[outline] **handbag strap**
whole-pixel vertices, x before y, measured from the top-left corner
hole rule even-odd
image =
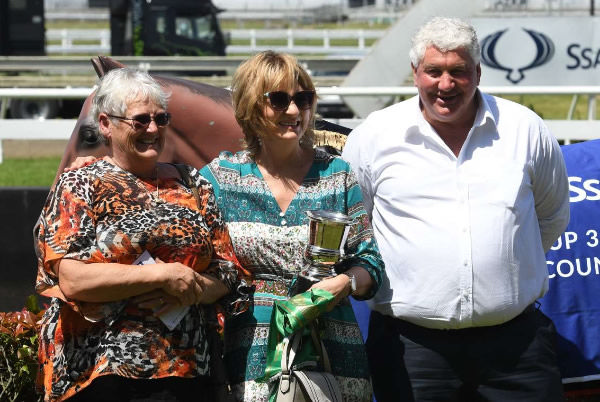
[[[294,333],[289,337],[283,339],[284,344],[282,356],[281,361],[281,371],[285,374],[289,373],[294,361],[302,335],[301,335],[300,331]]]
[[[284,339],[283,351],[281,361],[281,370],[282,374],[288,374],[292,367],[302,339],[302,331],[300,330],[295,332],[289,337]],[[323,366],[325,372],[331,373],[331,367],[329,358],[326,349],[322,340],[318,334],[314,325],[311,325],[311,339],[321,359]]]
[[[311,336],[314,346],[319,350],[319,354],[323,363],[323,367],[325,372],[331,373],[331,367],[329,358],[326,349],[322,340],[315,329],[314,325],[311,325]]]

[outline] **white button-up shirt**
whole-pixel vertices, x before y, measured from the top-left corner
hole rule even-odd
[[[528,109],[515,103],[478,92],[479,106],[474,123],[457,158],[424,118],[420,110],[418,96],[373,113],[350,134],[342,154],[356,172],[385,265],[387,277],[370,305],[372,309],[430,328],[451,329],[495,325],[511,320],[547,291],[548,281],[545,253],[564,230],[569,218],[568,181],[560,147],[540,118]]]

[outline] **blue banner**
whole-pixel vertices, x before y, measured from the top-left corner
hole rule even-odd
[[[542,311],[554,321],[558,331],[559,363],[564,382],[580,382],[600,379],[600,140],[594,140],[562,147],[569,177],[571,218],[567,228],[547,254],[550,288],[545,297],[540,300]]]

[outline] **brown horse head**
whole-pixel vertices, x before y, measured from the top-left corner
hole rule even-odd
[[[170,95],[169,110],[172,116],[171,123],[167,128],[165,146],[160,158],[162,162],[184,163],[200,168],[217,156],[220,151],[227,150],[235,152],[241,149],[242,131],[235,119],[231,103],[230,90],[178,78],[152,75]],[[105,156],[109,151],[89,114],[94,92],[85,101],[65,151],[58,170],[58,175],[78,156]],[[99,56],[91,60],[97,75],[101,77],[112,69],[125,67],[123,64],[108,57]]]
[[[216,157],[220,151],[227,150],[234,152],[240,150],[243,134],[234,116],[230,91],[218,87],[177,78],[154,75],[153,77],[171,94],[168,109],[172,116],[171,123],[167,128],[165,145],[159,161],[177,163],[186,163],[199,169]],[[89,155],[100,157],[108,154],[108,150],[89,113],[94,92],[85,101],[61,161],[56,178],[76,157]],[[332,153],[339,154],[345,140],[345,136],[350,130],[344,127],[322,120],[315,121],[316,143]],[[98,77],[103,77],[109,70],[126,66],[110,57],[99,56],[91,60]]]

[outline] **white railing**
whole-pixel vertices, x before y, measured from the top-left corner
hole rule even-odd
[[[111,48],[110,41],[110,29],[50,29],[46,31],[46,54],[67,54],[82,53],[105,54],[110,53]],[[47,42],[59,42],[59,44],[49,43]]]
[[[0,88],[0,100],[2,107],[0,111],[0,164],[2,160],[2,147],[1,140],[6,139],[19,140],[42,139],[53,139],[66,140],[70,138],[76,120],[58,120],[4,119],[6,105],[10,99],[82,99],[86,97],[92,92],[93,88]],[[600,135],[600,120],[595,120],[595,97],[600,94],[600,86],[560,86],[520,87],[480,87],[483,92],[500,95],[507,94],[543,94],[548,95],[563,94],[584,95],[589,97],[588,108],[588,120],[544,120],[557,139],[567,144],[573,141],[599,139]],[[323,98],[335,96],[408,96],[416,94],[416,89],[412,87],[321,87],[317,89],[318,95]],[[351,128],[355,127],[362,120],[356,119],[327,119],[333,122]]]
[[[281,30],[255,29],[245,30],[235,29],[228,32],[232,41],[244,41],[249,44],[228,45],[226,50],[226,54],[249,53],[270,49],[292,53],[333,54],[344,54],[361,55],[366,54],[370,46],[369,41],[376,40],[384,35],[385,30],[311,30],[295,29]],[[46,50],[48,54],[110,53],[110,29],[51,29],[46,31]],[[319,45],[301,44],[307,41],[318,41]],[[335,44],[336,42],[351,40],[351,44]],[[275,45],[262,43],[266,41],[282,43]]]
[[[376,40],[384,36],[385,30],[347,30],[343,29],[325,30],[304,30],[300,29],[276,30],[259,29],[241,30],[236,29],[228,31],[232,41],[248,41],[249,45],[228,45],[226,54],[255,52],[270,49],[292,53],[339,54],[366,54],[371,45],[366,42]],[[332,45],[332,42],[352,40],[352,44],[342,44]],[[271,41],[286,42],[278,45],[260,43],[260,42]],[[297,42],[318,41],[320,45],[302,44]]]

